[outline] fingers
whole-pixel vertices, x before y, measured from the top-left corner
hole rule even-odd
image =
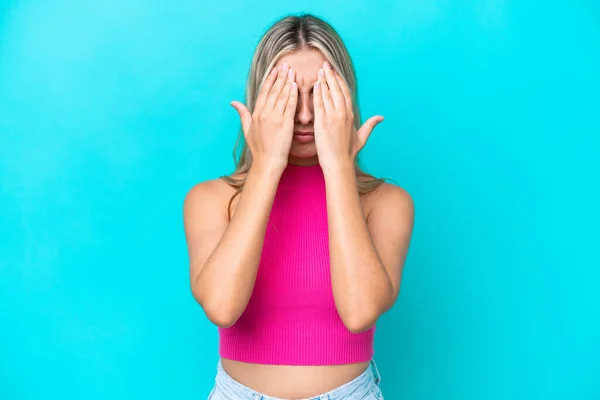
[[[265,80],[262,86],[259,91],[254,109],[259,110],[263,108],[269,93],[270,93],[273,84],[278,75],[278,71],[276,67],[273,68]]]
[[[285,116],[293,118],[296,112],[297,107],[298,93],[297,83],[294,80],[291,85],[291,88],[288,102],[287,103],[284,113]]]
[[[274,83],[267,98],[265,106],[268,109],[274,109],[277,100],[282,89],[286,82],[289,66],[285,62],[279,70],[277,78]]]
[[[279,114],[283,114],[286,108],[286,106],[289,100],[292,85],[294,82],[294,72],[292,69],[288,69],[287,78],[285,84],[278,97],[275,106],[275,111]]]
[[[325,111],[322,96],[322,85],[320,81],[317,81],[314,86],[313,91],[313,95],[314,115],[315,121],[320,120],[324,117]]]
[[[251,114],[245,105],[237,101],[233,101],[229,104],[231,104],[233,108],[235,108],[239,115],[244,133],[247,133],[249,129],[250,125],[252,121],[252,116]]]
[[[366,121],[357,132],[357,134],[361,143],[364,144],[370,136],[376,125],[377,125],[385,119],[381,116],[373,116]]]
[[[344,96],[341,89],[337,79],[329,63],[326,60],[323,64],[324,68],[323,67],[326,80],[330,93],[333,103],[336,108],[345,108],[346,106]]]
[[[334,111],[335,107],[333,102],[325,75],[324,69],[320,69],[318,73],[318,77],[319,89],[321,96],[325,113],[329,113]]]
[[[338,73],[334,73],[340,87],[344,96],[346,107],[349,110],[353,110],[353,107],[352,96],[348,87],[344,80]]]

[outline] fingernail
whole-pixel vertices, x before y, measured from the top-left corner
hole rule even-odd
[[[277,67],[273,67],[272,71],[271,69],[271,74],[274,75],[277,73]]]
[[[321,82],[317,81],[314,86],[315,91],[316,90],[320,89],[320,83]]]
[[[291,78],[293,77],[294,73],[293,69],[289,69],[288,72],[288,77]]]
[[[324,77],[324,71],[323,69],[319,69],[319,72],[318,73],[320,77]]]
[[[282,66],[282,70],[286,70],[289,66],[285,63],[283,63]]]

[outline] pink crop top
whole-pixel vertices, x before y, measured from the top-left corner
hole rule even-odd
[[[300,166],[288,165],[281,177],[266,230],[264,243],[253,293],[245,310],[236,323],[228,328],[219,328],[219,353],[221,357],[251,363],[289,365],[322,365],[356,363],[370,360],[373,355],[374,327],[362,333],[352,333],[343,324],[335,306],[331,282],[326,197],[324,176],[320,166]]]

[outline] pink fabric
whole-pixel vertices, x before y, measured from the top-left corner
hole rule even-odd
[[[254,289],[250,300],[243,314],[234,325],[228,328],[219,328],[220,357],[252,363],[288,365],[319,365],[342,364],[369,361],[373,356],[373,342],[375,328],[356,334],[349,331],[342,322],[335,306],[331,281],[325,184],[321,166],[298,166],[288,165],[281,177],[266,231],[264,244]]]

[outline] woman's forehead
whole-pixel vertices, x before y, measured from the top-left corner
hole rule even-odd
[[[323,67],[323,63],[325,59],[323,55],[319,50],[313,49],[304,49],[285,55],[279,59],[276,65],[277,67],[281,67],[285,63],[289,65],[296,73],[297,76],[302,76],[306,78],[316,77],[319,69]]]
[[[276,64],[279,69],[285,62],[289,67],[295,71],[295,80],[300,88],[310,88],[318,79],[317,75],[319,70],[323,67],[323,63],[325,59],[323,55],[319,50],[313,49],[304,49],[286,55],[280,58]]]

